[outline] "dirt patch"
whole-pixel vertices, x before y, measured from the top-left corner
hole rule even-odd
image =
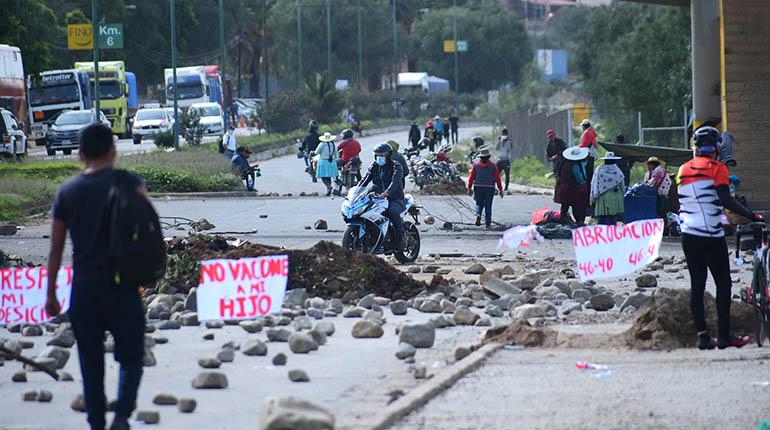
[[[653,295],[641,308],[632,327],[623,335],[627,346],[634,349],[669,350],[679,348],[687,348],[696,346],[697,336],[689,303],[690,297],[689,290],[663,288],[656,291]],[[753,333],[754,320],[753,309],[746,303],[733,301],[731,307],[731,331],[736,334],[749,334]],[[709,331],[714,337],[717,333],[717,318],[715,300],[711,294],[706,293],[705,298],[706,319]]]
[[[467,192],[467,188],[465,182],[461,179],[458,178],[452,182],[441,181],[423,186],[419,191],[420,194],[427,195],[465,195]]]
[[[556,346],[557,333],[551,329],[543,327],[534,327],[525,321],[517,320],[506,326],[498,326],[487,330],[484,338],[483,343],[500,343],[506,345],[517,345],[529,347],[552,347]]]
[[[423,282],[414,280],[379,257],[351,252],[331,242],[323,241],[306,250],[289,250],[245,242],[234,243],[221,236],[196,235],[188,237],[174,239],[168,243],[169,267],[166,275],[159,285],[160,291],[173,292],[186,292],[199,284],[200,260],[224,258],[233,259],[285,254],[289,256],[289,276],[287,289],[306,288],[310,297],[317,296],[324,298],[339,298],[346,302],[352,301],[371,293],[393,299],[408,299],[427,289],[428,285]]]

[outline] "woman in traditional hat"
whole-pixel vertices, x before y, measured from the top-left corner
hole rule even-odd
[[[658,216],[665,219],[668,195],[673,182],[666,171],[665,163],[658,158],[653,156],[648,159],[646,163],[648,169],[644,177],[644,183],[655,189],[657,193],[656,209]]]
[[[334,141],[337,137],[326,131],[319,139],[320,142],[314,152],[318,159],[318,165],[316,171],[316,177],[322,180],[327,189],[326,196],[330,196],[332,192],[332,178],[338,177],[339,173],[337,164],[337,160],[340,156],[336,145]]]
[[[589,202],[589,190],[590,186],[588,176],[586,169],[589,152],[589,148],[573,147],[565,149],[562,154],[564,161],[559,168],[554,197],[555,202],[561,204],[561,216],[563,220],[569,220],[569,209],[571,208],[576,223],[579,227],[585,225],[585,219]]]
[[[614,225],[623,218],[624,210],[625,178],[624,174],[617,164],[621,157],[615,156],[614,152],[607,152],[605,156],[600,158],[605,163],[597,168],[591,181],[590,198],[591,204],[594,205],[594,213],[600,225]]]

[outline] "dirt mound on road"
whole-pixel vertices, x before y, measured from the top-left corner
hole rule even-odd
[[[461,179],[458,178],[452,182],[441,181],[423,186],[418,193],[425,195],[463,195],[467,193],[467,188],[465,182]]]
[[[669,350],[679,348],[689,348],[695,346],[697,337],[689,302],[690,298],[690,290],[662,288],[656,291],[653,295],[641,308],[633,325],[624,335],[627,346],[634,349]],[[749,304],[734,301],[731,306],[731,332],[738,334],[748,334],[753,333],[753,310]],[[705,306],[708,329],[712,336],[717,336],[717,318],[715,300],[711,293],[705,293]]]
[[[497,326],[487,331],[483,343],[500,343],[506,345],[517,345],[529,347],[552,347],[556,345],[556,332],[550,329],[541,327],[533,327],[527,321],[516,320],[507,326]]]
[[[429,286],[423,282],[414,280],[379,257],[355,253],[328,241],[322,241],[307,250],[289,250],[245,242],[230,241],[220,236],[195,235],[183,238],[175,238],[168,243],[169,265],[166,276],[161,282],[160,287],[170,288],[178,292],[187,292],[190,288],[198,286],[201,260],[222,258],[233,259],[285,254],[289,256],[289,276],[287,289],[306,288],[310,297],[317,296],[324,298],[339,298],[346,302],[352,301],[371,293],[393,299],[407,299],[415,296]]]

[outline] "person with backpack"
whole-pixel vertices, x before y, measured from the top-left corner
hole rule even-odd
[[[62,184],[54,198],[52,212],[53,217],[47,270],[48,276],[46,311],[51,318],[59,315],[61,309],[56,297],[56,283],[68,231],[72,242],[73,274],[69,315],[77,345],[88,421],[92,430],[105,430],[107,402],[104,391],[105,352],[104,339],[106,331],[110,330],[115,342],[115,360],[120,363],[118,394],[111,430],[129,429],[128,420],[134,410],[143,369],[145,320],[143,306],[139,293],[140,286],[149,286],[162,277],[166,266],[165,246],[157,214],[149,201],[143,180],[136,175],[113,168],[116,152],[111,128],[102,124],[92,124],[79,131],[80,157],[85,166],[84,171]]]
[[[474,197],[476,204],[476,225],[480,227],[482,211],[485,216],[485,228],[490,230],[492,219],[492,206],[495,194],[495,184],[499,192],[500,197],[503,198],[504,194],[500,176],[497,166],[490,161],[491,154],[488,148],[482,148],[479,153],[479,159],[473,162],[468,181],[468,194]]]
[[[338,149],[334,142],[337,137],[326,131],[319,139],[320,142],[313,152],[314,156],[318,158],[316,172],[316,177],[322,180],[327,189],[326,197],[331,196],[333,190],[332,185],[332,179],[339,176],[339,171],[337,161],[340,157]]]

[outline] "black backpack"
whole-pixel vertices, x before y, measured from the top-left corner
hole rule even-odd
[[[115,280],[118,285],[127,287],[150,286],[165,275],[167,259],[166,248],[158,216],[150,201],[136,189],[136,182],[129,179],[129,173],[123,170],[115,170],[114,180],[109,192],[106,210],[106,229],[108,244],[108,261],[116,273]]]

